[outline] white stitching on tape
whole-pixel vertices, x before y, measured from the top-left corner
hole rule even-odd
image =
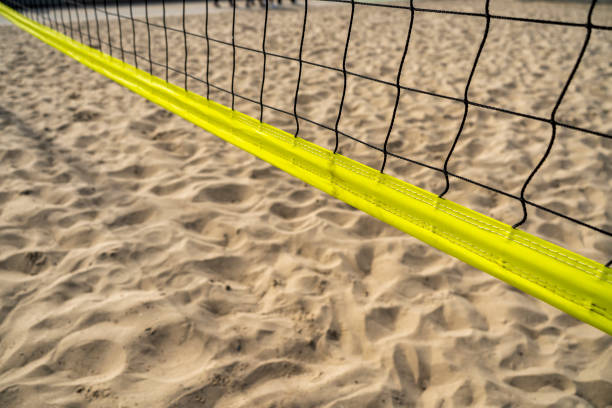
[[[552,258],[562,263],[580,270],[602,281],[612,284],[612,281],[598,274],[600,270],[577,259],[519,235],[510,239],[515,243],[531,249],[541,254]],[[507,230],[481,220],[475,218],[470,215],[447,206],[443,203],[438,203],[438,208],[443,212],[475,227],[508,239]],[[408,196],[427,205],[434,206],[436,201],[416,191],[412,190],[389,178],[386,178],[380,183],[400,193]],[[341,158],[333,162],[341,167],[372,180],[377,180],[374,175],[357,167],[344,159]],[[329,159],[331,155],[326,155],[305,143],[298,143],[297,146],[302,149],[324,159]],[[284,141],[287,141],[287,136],[275,130],[269,129],[262,129],[262,132]],[[389,206],[384,203],[370,201],[380,207],[388,210]],[[570,264],[565,260],[558,257],[559,256],[570,261],[575,264]],[[348,190],[355,194],[352,190]]]

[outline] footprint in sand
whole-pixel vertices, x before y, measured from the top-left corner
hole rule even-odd
[[[182,189],[187,185],[187,181],[183,180],[178,181],[160,185],[154,186],[151,190],[151,192],[159,196],[163,196],[171,194]]]
[[[109,224],[108,223],[109,228],[117,228],[127,226],[131,226],[144,223],[146,221],[154,214],[154,210],[150,208],[146,208],[141,210],[132,211],[125,214],[117,217]]]
[[[23,252],[12,255],[0,261],[0,270],[15,271],[30,275],[37,275],[43,272],[51,266],[57,265],[65,255],[65,252],[47,252],[36,251],[32,252]]]
[[[237,204],[243,202],[253,195],[253,190],[248,186],[240,184],[222,184],[224,185],[211,186],[201,189],[192,200],[194,202],[202,202],[211,201],[226,204]]]
[[[86,148],[95,143],[100,141],[103,137],[93,136],[79,136],[74,144],[74,147],[79,148]]]
[[[277,169],[269,166],[266,167],[261,169],[255,169],[251,171],[250,178],[253,179],[261,179],[274,178],[279,176],[280,172],[281,171]]]
[[[150,134],[154,132],[157,127],[155,123],[144,121],[135,120],[130,123],[128,127],[129,131],[133,134],[139,136],[144,137],[148,139]]]
[[[182,222],[183,226],[188,230],[194,231],[200,233],[202,232],[208,223],[220,215],[219,213],[213,212],[209,212],[205,214],[205,215],[193,218],[189,218]]]
[[[37,341],[34,341],[29,344],[25,344],[17,349],[15,349],[10,357],[6,358],[2,365],[4,369],[12,369],[25,366],[25,365],[37,360],[44,359],[54,348],[56,344],[54,340],[41,340]]]
[[[98,231],[88,226],[84,226],[72,231],[69,231],[61,236],[58,240],[59,245],[62,247],[71,249],[74,248],[81,248],[88,247],[95,243],[100,235]]]
[[[377,307],[368,312],[365,318],[366,335],[370,340],[375,341],[382,337],[383,337],[392,333],[395,327],[395,323],[399,313],[399,307]]]
[[[92,186],[87,186],[89,187],[83,187],[78,189],[77,192],[79,195],[84,196],[89,196],[93,195],[96,191],[96,188]]]
[[[529,392],[562,391],[567,391],[573,389],[573,384],[568,378],[560,374],[552,373],[550,374],[540,374],[516,376],[506,379],[505,382],[513,387],[518,388],[524,391]]]
[[[586,400],[595,407],[607,407],[612,406],[612,382],[603,380],[595,380],[593,381],[586,381],[584,382],[576,381],[576,395]]]
[[[123,371],[126,357],[122,347],[113,341],[99,339],[89,341],[85,343],[68,347],[56,360],[53,368],[57,371],[65,371],[67,377],[83,379],[83,377],[98,376],[113,377]]]
[[[25,238],[17,234],[8,233],[0,235],[0,246],[4,246],[11,247],[17,249],[21,249],[26,246],[27,242],[29,242]]]
[[[247,374],[240,382],[243,389],[246,389],[255,385],[280,378],[286,378],[301,374],[305,371],[305,368],[300,364],[285,360],[277,361],[263,363]]]
[[[12,198],[14,194],[9,192],[0,192],[0,204],[4,204],[12,199]]]
[[[536,345],[519,343],[512,351],[501,360],[500,365],[501,368],[512,370],[519,370],[528,368],[534,366],[538,366],[541,362],[538,356]]]
[[[285,204],[281,202],[273,203],[270,209],[270,213],[274,214],[281,218],[286,219],[293,219],[298,217],[304,213],[303,208],[290,206]]]
[[[108,173],[111,177],[126,178],[145,178],[150,176],[156,173],[157,169],[153,167],[149,166],[131,165],[120,170]]]
[[[196,144],[188,143],[180,143],[162,142],[154,144],[155,147],[159,149],[164,150],[175,155],[175,157],[183,159],[183,160],[188,159],[194,156],[198,149],[198,147]]]
[[[521,324],[529,327],[536,326],[548,320],[548,317],[543,313],[538,312],[524,307],[514,307],[509,310],[509,316],[513,318],[513,320]]]
[[[418,395],[424,391],[429,386],[431,374],[429,370],[430,364],[430,351],[424,347],[414,347],[411,345],[399,343],[395,346],[392,358],[393,364],[402,385],[402,389],[412,391],[413,397],[416,401]]]
[[[372,246],[367,246],[367,245],[360,248],[357,252],[355,257],[358,269],[366,275],[370,274],[372,268],[372,264],[374,257],[374,250]]]
[[[207,356],[207,351],[214,349],[213,344],[219,340],[212,336],[206,336],[194,329],[192,323],[180,322],[174,322],[155,327],[148,327],[135,339],[129,345],[127,349],[127,364],[130,371],[137,372],[145,372],[156,377],[165,377],[173,373],[183,375],[186,371],[199,369]]]
[[[10,163],[11,166],[17,167],[21,167],[27,163],[31,162],[32,158],[28,153],[20,149],[11,149],[5,151],[3,155],[0,154],[3,157],[0,159],[0,163]]]
[[[400,233],[378,220],[366,214],[360,214],[357,220],[352,227],[350,231],[361,237],[366,238],[374,238],[378,237],[382,235],[388,231],[396,235],[400,235]]]
[[[452,394],[452,399],[454,406],[460,407],[464,407],[472,405],[474,401],[474,393],[473,389],[469,380],[467,380]]]
[[[314,191],[311,189],[306,189],[304,190],[297,190],[290,194],[288,198],[293,202],[298,203],[303,203],[311,199],[314,195]]]
[[[189,261],[184,263],[181,267],[181,269],[188,270],[193,268],[197,271],[204,271],[229,280],[238,280],[245,277],[244,276],[246,265],[243,257],[237,256],[220,256],[198,261]]]
[[[83,110],[76,112],[73,116],[73,121],[76,122],[86,122],[93,121],[99,118],[100,117],[100,113],[95,111],[89,110]]]

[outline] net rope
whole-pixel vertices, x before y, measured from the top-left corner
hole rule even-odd
[[[483,0],[483,13],[420,7],[415,7],[413,0],[391,3],[373,3],[350,0],[316,0],[325,3],[339,3],[350,7],[350,15],[346,30],[341,68],[302,58],[309,17],[309,1],[304,0],[302,6],[304,14],[301,28],[298,56],[283,55],[266,49],[269,20],[269,0],[260,0],[264,9],[263,32],[260,49],[236,43],[236,26],[237,0],[230,1],[232,13],[231,42],[209,35],[210,6],[208,0],[202,5],[204,34],[191,32],[186,29],[186,0],[181,0],[181,27],[170,26],[167,22],[167,0],[161,0],[162,16],[160,24],[150,19],[150,1],[144,1],[144,19],[134,16],[134,0],[129,0],[127,14],[121,13],[120,0],[0,0],[4,3],[31,18],[93,48],[107,49],[109,54],[139,68],[144,68],[153,76],[154,67],[162,68],[167,82],[171,72],[183,76],[183,89],[188,90],[189,81],[193,80],[205,85],[207,100],[211,95],[211,89],[228,94],[231,98],[231,109],[235,110],[236,98],[258,105],[260,123],[264,121],[264,109],[292,116],[295,123],[295,138],[300,136],[300,122],[306,122],[335,133],[333,153],[338,153],[340,138],[343,137],[381,153],[382,161],[378,168],[384,173],[388,158],[393,157],[441,173],[444,177],[444,188],[437,194],[443,198],[452,188],[452,179],[456,179],[521,202],[522,214],[512,228],[521,227],[529,218],[529,208],[534,208],[610,237],[612,232],[604,227],[592,224],[530,200],[526,196],[528,186],[547,160],[555,143],[559,127],[606,139],[612,139],[612,134],[568,123],[557,118],[557,113],[580,66],[594,30],[611,31],[612,26],[593,23],[593,14],[598,0],[590,0],[586,22],[538,19],[495,14],[490,12],[490,0]],[[579,53],[549,116],[531,114],[471,100],[469,96],[470,87],[482,55],[494,20],[514,21],[532,24],[582,28],[585,32]],[[546,149],[523,183],[519,194],[513,194],[449,170],[455,149],[460,140],[471,108],[477,108],[549,124],[551,131]],[[477,52],[464,88],[463,98],[404,85],[400,82],[406,58],[410,46],[414,23],[419,13],[444,14],[483,19],[485,23]],[[458,130],[446,155],[443,166],[438,167],[388,150],[388,146],[398,113],[401,95],[405,91],[463,104],[463,113]],[[356,6],[407,10],[411,15],[395,82],[346,69],[350,48]],[[342,120],[349,76],[393,87],[395,91],[393,109],[382,148],[341,130]],[[297,112],[304,66],[315,67],[343,74],[343,86],[334,127],[321,123]],[[267,60],[270,56],[299,64],[291,112],[266,103],[265,92]],[[261,82],[258,99],[236,92],[236,50],[253,52],[262,55]],[[232,47],[231,86],[227,89],[211,81],[211,43]],[[206,41],[206,67],[204,75],[195,75],[196,67],[190,67],[189,38]],[[168,32],[179,33],[183,38],[183,67],[170,66]],[[152,55],[152,28],[162,29],[164,34],[164,61],[155,61]],[[136,37],[136,24],[147,29],[147,45],[140,52]],[[117,22],[118,41],[113,42],[111,24],[112,18]],[[125,37],[124,24],[131,26],[131,38]],[[106,26],[106,39],[101,32],[100,26]],[[253,0],[246,0],[246,7],[250,6]],[[612,266],[612,259],[605,265]]]

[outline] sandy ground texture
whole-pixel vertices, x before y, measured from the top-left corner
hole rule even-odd
[[[612,407],[612,338],[523,293],[309,187],[126,90],[13,27],[0,27],[0,398],[1,407],[449,407],[453,406]],[[549,115],[584,39],[585,29],[494,20],[470,94],[472,99],[534,114]],[[612,230],[610,140],[561,129],[551,156],[528,190],[529,199],[608,230]],[[550,125],[473,107],[449,169],[516,194],[550,139]],[[417,13],[402,84],[461,97],[484,27],[483,18]],[[464,110],[461,103],[403,92],[390,147],[393,151],[441,167]],[[394,81],[410,19],[409,11],[357,7],[347,65],[353,71]],[[611,133],[610,62],[612,32],[594,32],[583,64],[559,111],[558,120]],[[394,88],[351,76],[340,130],[381,147],[395,98]],[[310,9],[303,58],[340,68],[350,7],[319,4]],[[605,263],[612,254],[612,240],[532,208],[525,229]],[[298,113],[333,127],[342,86],[342,73],[304,65]],[[452,179],[449,198],[510,223],[520,218],[520,203]],[[297,57],[303,9],[290,6],[270,11],[266,51]],[[292,112],[298,63],[268,56],[264,103]],[[584,22],[587,3],[511,2],[492,2],[492,13]],[[261,82],[261,54],[238,49],[236,91],[258,101]],[[444,183],[440,173],[390,158],[387,172],[433,191],[440,191]],[[236,44],[261,49],[263,11],[238,8]],[[232,48],[211,42],[210,82],[230,89]],[[206,75],[206,41],[198,37],[188,37],[188,68],[199,79]],[[226,4],[209,16],[212,37],[231,42],[231,11]],[[378,168],[383,155],[342,137],[342,153]],[[180,70],[184,63],[183,33],[168,31],[170,65]],[[334,133],[301,121],[300,136],[333,147]],[[265,108],[263,119],[293,133],[294,118]],[[152,29],[152,55],[158,63],[165,59],[163,29]],[[482,2],[433,2],[432,6],[482,12]],[[148,56],[146,26],[136,25],[137,53]],[[612,24],[612,11],[606,3],[596,9],[595,23]],[[260,106],[237,98],[235,107],[258,118]],[[187,18],[188,31],[204,31],[202,15]],[[131,51],[132,29],[123,21],[124,48]],[[189,78],[188,88],[205,95],[207,86]],[[211,89],[211,98],[229,105],[229,95]],[[119,42],[116,21],[109,21],[112,44]],[[184,76],[170,72],[170,81],[181,84]],[[180,28],[180,19],[168,17],[168,24]],[[100,24],[101,38],[108,38],[106,24]],[[155,74],[165,76],[164,67],[152,66]]]

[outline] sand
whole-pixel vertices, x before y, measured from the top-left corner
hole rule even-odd
[[[385,407],[509,406],[612,407],[612,338],[607,335],[312,188],[109,81],[16,28],[0,27],[0,396],[1,407]],[[548,116],[582,43],[584,29],[494,21],[470,97],[479,101]],[[612,219],[610,141],[561,128],[552,155],[529,189],[528,198],[608,230]],[[516,193],[548,143],[551,126],[473,108],[450,169]],[[484,27],[484,20],[418,13],[402,84],[460,97]],[[392,150],[439,167],[457,130],[463,104],[405,93],[390,144]],[[410,13],[358,7],[347,64],[352,70],[394,81]],[[610,32],[594,32],[584,63],[558,113],[566,122],[610,133]],[[341,130],[380,146],[385,139],[395,89],[350,77]],[[320,4],[311,8],[303,58],[340,68],[349,7]],[[605,263],[612,255],[612,240],[532,209],[524,229]],[[298,109],[301,114],[333,127],[343,75],[305,65]],[[448,198],[512,224],[520,217],[520,203],[479,190],[454,179]],[[302,15],[301,8],[288,6],[270,11],[267,51],[297,56]],[[493,2],[492,13],[585,21],[587,8],[583,3]],[[264,102],[291,112],[297,65],[269,56]],[[261,55],[238,50],[236,91],[258,100],[261,77]],[[444,186],[440,174],[390,158],[387,172],[436,192]],[[263,12],[238,9],[237,43],[260,49]],[[220,86],[230,88],[231,47],[212,45],[211,80]],[[231,11],[226,4],[211,15],[210,35],[230,41]],[[342,138],[342,153],[378,168],[382,156]],[[188,64],[201,77],[206,72],[205,41],[191,37]],[[300,136],[330,148],[334,134],[301,121]],[[169,33],[171,65],[182,68],[182,34]],[[265,109],[263,119],[293,133],[294,118]],[[482,2],[435,2],[432,6],[481,11]],[[595,11],[597,23],[612,23],[612,8],[604,3]],[[153,32],[153,55],[163,59],[163,31]],[[236,108],[258,117],[260,107],[237,99]],[[146,53],[147,29],[136,27],[139,53]],[[189,16],[188,31],[203,32],[202,16]],[[229,105],[229,96],[213,90],[210,97]],[[206,86],[189,79],[189,88],[205,94]],[[171,82],[182,84],[183,76],[170,74]],[[130,49],[131,31],[125,31],[126,49]]]

